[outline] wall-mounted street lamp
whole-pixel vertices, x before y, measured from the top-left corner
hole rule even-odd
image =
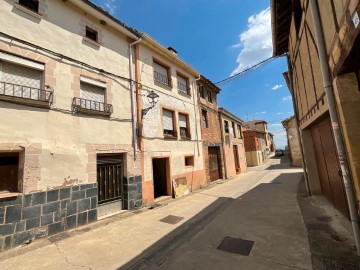
[[[151,106],[145,109],[142,109],[142,116],[146,115],[148,111],[152,109],[153,107],[154,109],[154,107],[158,101],[159,95],[157,95],[152,89],[152,92],[151,90],[147,96],[148,100],[148,102],[149,102]]]

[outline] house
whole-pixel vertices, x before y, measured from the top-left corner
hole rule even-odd
[[[244,137],[244,143],[246,155],[246,159],[248,166],[257,166],[262,164],[265,162],[267,154],[265,148],[266,150],[266,132],[264,131],[249,127],[245,127],[243,131]]]
[[[289,150],[289,155],[291,162],[292,166],[302,166],[302,156],[300,142],[297,129],[298,129],[298,126],[296,122],[295,116],[291,116],[281,122],[285,129],[287,134],[287,138]]]
[[[143,181],[142,186],[144,203],[149,204],[160,198],[172,196],[181,197],[206,184],[206,178],[203,159],[203,148],[201,140],[200,117],[198,105],[196,78],[199,78],[199,73],[181,59],[174,48],[166,48],[144,33],[137,49],[136,78],[138,95],[138,120],[139,142],[142,159]]]
[[[270,149],[270,152],[275,152],[276,148],[276,145],[274,139],[274,134],[273,134],[270,132],[268,132],[268,137]]]
[[[244,123],[241,119],[229,112],[223,108],[219,108],[219,117],[222,137],[223,149],[224,166],[225,170],[225,177],[226,179],[234,177],[239,174],[247,171],[247,165],[245,153],[243,134],[243,127]]]
[[[198,87],[198,94],[199,106],[201,121],[201,130],[203,149],[204,163],[206,175],[206,181],[209,182],[225,178],[224,166],[224,162],[221,132],[218,109],[217,95],[221,90],[208,79],[201,75],[199,80],[197,81]]]
[[[142,205],[141,185],[142,181],[140,157],[133,144],[136,133],[131,132],[133,125],[130,74],[130,44],[140,38],[140,34],[86,0],[50,1],[43,0],[31,1],[1,1],[0,10],[2,20],[0,38],[0,112],[1,116],[0,135],[0,249],[7,249],[30,240],[96,221],[98,216],[121,209],[133,209]]]
[[[270,152],[274,152],[274,150],[271,151],[271,145],[274,149],[274,145],[273,147],[271,141],[271,137],[269,134],[267,126],[267,122],[263,120],[254,120],[252,121],[246,122],[246,126],[251,128],[254,129],[261,131],[265,133],[265,136],[264,141],[261,136],[260,138],[262,142],[261,145],[261,146],[263,158],[264,162],[267,159]]]
[[[360,100],[359,82],[360,76],[360,40],[358,18],[360,4],[358,0],[342,1],[309,1],[301,0],[291,1],[271,0],[271,7],[274,56],[278,56],[286,53],[288,58],[288,71],[287,82],[293,98],[295,110],[295,118],[299,125],[309,189],[310,194],[322,194],[346,217],[354,221],[354,226],[358,228],[358,213],[360,205],[360,144],[359,140],[360,132],[360,120],[359,116]],[[343,180],[347,182],[347,197]]]

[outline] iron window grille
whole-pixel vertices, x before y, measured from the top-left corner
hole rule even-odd
[[[75,97],[73,100],[73,108],[74,112],[92,113],[99,114],[108,115],[112,114],[113,110],[113,106],[110,104],[105,103],[92,100],[89,100],[81,98]]]
[[[155,70],[154,71],[154,77],[155,81],[159,82],[160,83],[165,85],[169,85],[169,81],[168,76],[164,75],[159,72]]]
[[[28,9],[37,13],[38,13],[39,9],[39,0],[19,0],[18,4]]]
[[[180,82],[178,82],[178,89],[179,91],[184,93],[187,94],[188,94],[188,90],[187,85],[184,84]]]

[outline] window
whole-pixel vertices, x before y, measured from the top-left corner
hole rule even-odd
[[[162,65],[157,62],[154,61],[153,66],[154,64],[154,80],[157,82],[171,87],[170,70],[169,68]]]
[[[228,121],[224,120],[224,125],[225,133],[229,133],[229,125]]]
[[[238,137],[240,138],[244,137],[242,136],[241,125],[238,124],[237,126],[238,132]]]
[[[18,100],[23,100],[28,99],[45,101],[49,102],[52,92],[50,91],[41,90],[42,82],[44,65],[24,59],[10,55],[2,54],[0,52],[0,57],[9,61],[0,60],[0,96],[11,96]],[[22,63],[18,64],[15,63]]]
[[[28,9],[37,13],[38,13],[39,9],[39,0],[19,0],[18,4],[19,3],[22,7],[23,6]]]
[[[169,110],[163,109],[163,116],[162,114],[163,120],[163,132],[165,137],[176,137],[177,135],[174,128],[174,112]]]
[[[98,32],[96,30],[89,28],[91,27],[86,26],[86,37],[96,42],[98,41]]]
[[[295,0],[294,7],[294,18],[296,33],[299,34],[301,24],[303,13],[303,12],[300,0]]]
[[[19,176],[19,153],[1,153],[0,156],[0,196],[2,192],[3,193],[19,192],[18,184],[19,180],[18,178]]]
[[[83,77],[80,77],[80,98],[74,98],[75,106],[77,109],[94,111],[101,113],[108,114],[112,114],[112,105],[105,103],[106,83],[105,83],[87,78]],[[82,111],[85,112],[87,111]]]
[[[232,122],[232,134],[234,138],[236,137],[236,133],[235,124],[236,123]]]
[[[178,91],[182,93],[189,94],[190,94],[189,84],[188,79],[178,74],[177,75]]]
[[[206,110],[202,110],[202,119],[201,117],[202,121],[202,124],[204,128],[208,128],[209,127],[208,124],[207,112]]]
[[[190,132],[188,124],[188,115],[182,114],[179,113],[179,119],[180,137],[183,138],[190,138]]]
[[[199,91],[199,94],[201,98],[205,98],[204,89],[203,85],[199,85],[198,87]]]
[[[211,91],[208,90],[207,92],[208,102],[212,103],[213,102],[212,95]]]
[[[185,156],[185,166],[194,166],[194,156]]]

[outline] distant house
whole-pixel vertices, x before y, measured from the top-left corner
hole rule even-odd
[[[292,116],[282,121],[282,124],[286,130],[287,134],[287,138],[291,162],[293,166],[302,166],[302,157],[300,145],[300,141],[298,135],[298,131],[297,133],[298,126],[296,122],[295,116]]]
[[[246,127],[243,132],[244,134],[244,141],[246,154],[246,158],[248,166],[257,166],[263,164],[267,157],[267,154],[265,150],[264,151],[266,136],[266,132],[254,128]]]
[[[219,119],[217,96],[221,90],[209,80],[202,75],[198,81],[198,94],[201,131],[203,145],[204,159],[204,165],[206,174],[207,182],[209,182],[220,179],[225,178],[223,150],[221,135],[222,137]]]
[[[239,118],[234,115],[223,108],[219,108],[219,115],[221,127],[223,146],[224,151],[225,173],[225,178],[230,178],[247,171],[247,166],[243,136],[243,128],[244,122]]]
[[[272,149],[272,151],[271,150],[271,148],[274,148],[274,145],[272,145],[271,137],[268,133],[267,122],[263,120],[254,120],[245,123],[246,127],[247,127],[263,132],[264,136],[264,139],[261,135],[260,138],[261,146],[261,150],[263,158],[263,161],[267,160],[270,153],[270,152],[273,152],[276,149]]]

